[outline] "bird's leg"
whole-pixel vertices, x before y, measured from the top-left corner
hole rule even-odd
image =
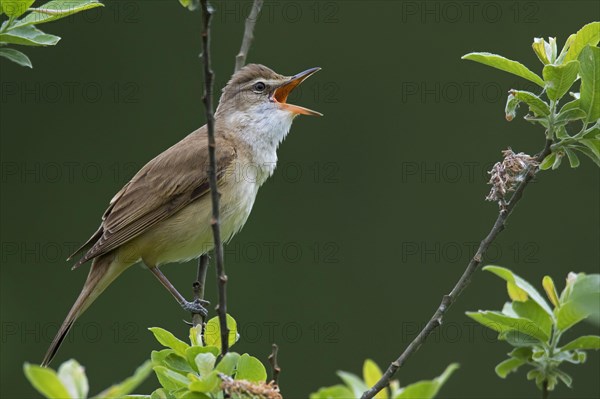
[[[163,285],[173,296],[185,311],[189,311],[193,314],[199,314],[204,317],[206,317],[208,313],[207,309],[203,306],[209,305],[209,302],[202,299],[197,299],[193,301],[187,301],[177,290],[170,282],[164,274],[160,271],[158,267],[149,267],[149,269]]]
[[[193,284],[193,288],[194,300],[204,300],[206,277],[208,267],[209,259],[208,254],[202,254],[198,260],[197,277]],[[202,336],[204,332],[205,322],[206,317],[199,314],[192,314],[192,326],[201,326]]]

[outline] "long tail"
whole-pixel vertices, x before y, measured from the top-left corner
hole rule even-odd
[[[124,269],[119,263],[115,261],[115,256],[108,254],[93,260],[87,279],[82,290],[48,349],[40,366],[47,367],[54,357],[63,341],[76,320],[114,280]]]

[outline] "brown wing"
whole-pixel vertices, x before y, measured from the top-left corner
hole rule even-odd
[[[107,253],[136,237],[157,223],[167,218],[210,191],[208,180],[208,156],[206,127],[202,127],[146,164],[120,192],[112,199],[109,207],[105,213],[100,228],[76,253],[91,246],[89,250],[72,268],[77,267],[91,259]],[[217,179],[222,178],[236,156],[235,149],[225,140],[217,137]]]

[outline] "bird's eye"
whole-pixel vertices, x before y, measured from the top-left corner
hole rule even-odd
[[[266,88],[266,87],[265,83],[261,82],[258,82],[253,85],[253,90],[257,92],[263,92]]]

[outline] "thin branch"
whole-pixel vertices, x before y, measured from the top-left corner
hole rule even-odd
[[[254,0],[252,8],[249,15],[246,20],[244,34],[240,50],[236,57],[235,72],[239,71],[246,64],[246,60],[248,53],[249,49],[254,38],[254,30],[257,20],[262,8],[264,0]]]
[[[410,356],[419,349],[426,339],[435,329],[441,325],[443,317],[446,312],[458,297],[469,284],[472,276],[483,261],[484,256],[487,250],[494,241],[500,232],[504,230],[506,221],[521,198],[525,189],[540,169],[537,167],[529,167],[525,173],[525,177],[516,189],[510,200],[503,209],[501,208],[498,216],[492,228],[486,237],[482,240],[476,253],[470,261],[462,275],[449,294],[443,296],[441,303],[431,318],[422,330],[413,340],[399,357],[394,361],[390,365],[379,381],[371,388],[362,394],[361,399],[370,399],[383,389],[388,386],[392,378],[399,368],[402,367]],[[536,156],[536,161],[541,162],[551,151],[550,147],[553,141],[547,139],[544,150]]]
[[[228,340],[229,332],[226,319],[227,309],[227,304],[226,289],[227,277],[225,273],[223,249],[220,233],[220,227],[219,204],[220,194],[218,190],[216,172],[217,168],[216,159],[216,145],[214,131],[214,117],[212,96],[214,74],[211,67],[210,50],[210,22],[213,10],[207,0],[200,0],[203,24],[202,37],[203,51],[202,56],[204,67],[205,89],[203,100],[206,114],[208,134],[209,168],[209,180],[212,203],[212,215],[211,224],[213,232],[216,269],[219,297],[219,302],[216,308],[220,323],[221,337],[221,352],[220,357],[224,356],[228,351]]]
[[[278,385],[278,381],[280,373],[281,373],[281,369],[278,364],[278,350],[279,350],[278,346],[274,342],[272,345],[272,351],[271,355],[268,356],[268,360],[272,368],[272,380],[275,385]]]
[[[543,381],[542,390],[542,399],[548,399],[549,396],[548,381],[546,380]]]
[[[207,254],[200,255],[198,262],[197,276],[193,285],[194,301],[203,301],[205,296],[205,292],[206,278],[208,267],[208,262],[209,258]],[[205,319],[202,315],[194,313],[192,316],[192,325],[194,326],[201,325],[204,330]]]

